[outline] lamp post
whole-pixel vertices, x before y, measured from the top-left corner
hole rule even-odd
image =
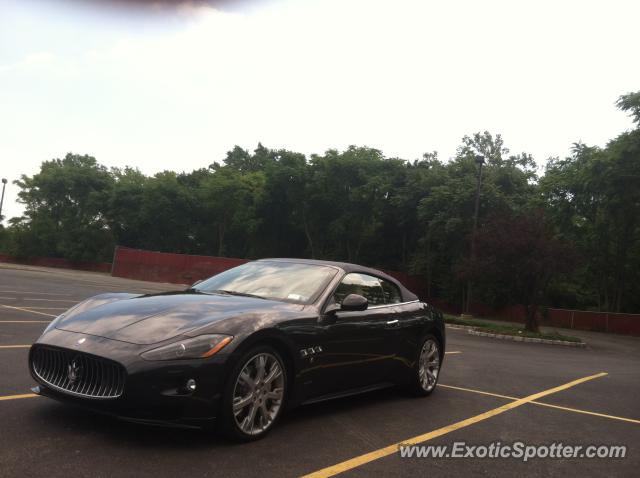
[[[471,240],[470,255],[470,263],[472,267],[475,267],[476,250],[476,238],[479,208],[480,193],[482,177],[482,167],[485,163],[485,157],[481,155],[476,155],[474,158],[475,163],[479,166],[478,172],[476,193],[475,198],[475,203],[473,225]],[[467,290],[464,310],[468,315],[472,298],[472,282],[471,278],[468,278],[467,283]]]
[[[7,185],[7,180],[6,178],[2,178],[2,180],[1,180],[3,185],[2,188],[2,193],[0,199],[0,225],[2,222],[2,209],[5,191],[6,183]]]

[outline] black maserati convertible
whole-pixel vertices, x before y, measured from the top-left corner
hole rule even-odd
[[[134,421],[188,427],[204,427],[214,423],[232,437],[247,441],[261,437],[275,424],[285,407],[324,400],[393,385],[401,385],[418,395],[429,395],[435,388],[444,356],[445,336],[441,312],[422,302],[395,279],[379,271],[351,264],[297,259],[268,259],[248,263],[218,274],[183,291],[146,295],[119,293],[102,294],[83,301],[55,319],[30,349],[29,364],[32,376],[37,382],[36,393]]]

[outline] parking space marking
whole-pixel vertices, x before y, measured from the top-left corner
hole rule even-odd
[[[63,278],[69,282],[84,286],[116,289],[122,291],[131,291],[131,290],[157,293],[166,291],[166,288],[161,288],[155,289],[140,287],[134,284],[128,285],[121,285],[111,282],[98,282],[90,280],[83,280],[73,276],[73,274],[69,275],[56,271],[56,274],[60,276],[68,276]],[[181,284],[159,283],[159,285],[170,286],[176,288],[172,290],[182,290],[190,284]],[[70,294],[65,294],[43,293],[38,294],[61,295],[72,295]],[[37,292],[19,291],[14,291],[17,293],[35,293]],[[41,271],[34,271],[40,275]],[[4,291],[0,291],[1,294]]]
[[[0,290],[0,293],[15,294],[41,295],[65,296],[69,296],[72,294],[60,293],[49,293],[30,291],[26,291],[4,290]]]
[[[449,351],[444,353],[446,354],[444,355],[451,354],[460,354],[463,352],[459,351]]]
[[[64,310],[62,311],[69,310],[69,308],[67,307],[43,307],[29,306],[28,308],[31,310]]]
[[[567,407],[536,401],[529,402],[535,405],[558,409],[571,412],[578,413],[605,418],[623,421],[631,423],[640,424],[640,420],[606,414],[568,407]],[[514,400],[518,400],[518,398],[510,396],[461,387],[439,384],[438,386],[446,388],[479,394]]]
[[[588,381],[608,375],[604,372],[578,379],[556,387],[533,394],[513,401],[491,410],[441,428],[408,439],[328,467],[306,475],[302,478],[327,478],[363,465],[387,456],[397,453],[400,445],[416,445],[469,426],[541,398],[567,389]]]
[[[19,307],[4,305],[6,304],[0,304],[0,307],[17,310],[28,312],[35,314],[52,317],[57,317],[57,315],[50,314],[46,313]]]
[[[640,424],[640,420],[617,416],[588,411],[584,410],[561,406],[551,404],[547,403],[534,401],[535,402],[530,402],[533,404],[546,407],[558,409],[571,412],[585,414],[605,418],[628,422],[636,424]]]
[[[23,320],[0,320],[0,324],[2,323],[23,324],[35,324],[33,323],[42,324],[48,324],[52,321],[43,321]]]
[[[488,392],[472,389],[467,388],[448,385],[442,384],[438,384],[439,387],[447,388],[452,389],[469,392],[485,395],[501,398],[512,400],[519,400],[515,397]]]
[[[58,302],[77,303],[81,301],[83,299],[56,299],[36,298],[28,298],[24,297],[26,298],[22,298],[22,300],[27,301],[35,301]]]
[[[17,300],[17,298],[15,297],[0,297],[0,300]]]
[[[0,349],[9,349],[26,348],[30,348],[30,345],[6,345],[4,346],[0,346]]]
[[[20,395],[19,395],[0,396],[0,401],[21,399],[38,397],[38,395],[36,394],[22,394]]]

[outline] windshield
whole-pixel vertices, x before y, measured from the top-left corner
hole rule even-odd
[[[215,292],[256,296],[261,298],[305,304],[312,303],[326,287],[337,272],[335,269],[326,266],[285,262],[275,262],[262,261],[247,263],[216,275],[198,284],[194,289],[203,292]]]

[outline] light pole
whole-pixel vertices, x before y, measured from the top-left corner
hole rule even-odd
[[[476,155],[474,158],[475,162],[479,167],[477,181],[477,186],[475,198],[475,204],[473,226],[471,239],[470,256],[470,263],[472,268],[475,268],[476,248],[476,238],[479,208],[480,193],[482,177],[482,167],[485,163],[485,157],[481,155]],[[472,298],[472,280],[470,276],[467,281],[467,290],[464,311],[468,315]]]
[[[2,209],[4,197],[5,189],[7,183],[7,179],[6,178],[2,178],[2,180],[1,180],[3,185],[2,188],[2,192],[0,200],[0,226],[2,222]]]

